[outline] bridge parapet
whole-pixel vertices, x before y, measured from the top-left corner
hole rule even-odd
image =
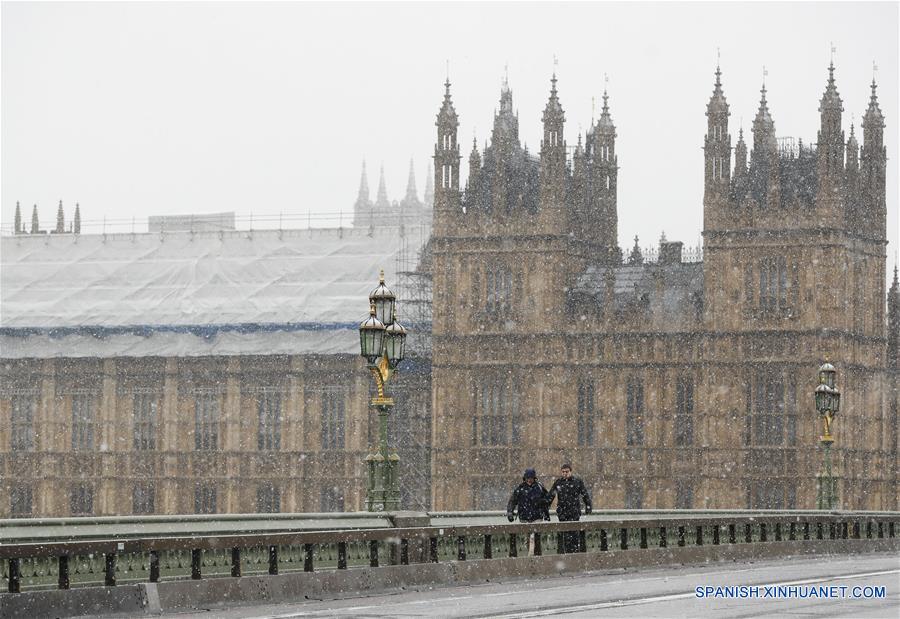
[[[0,593],[0,618],[15,610],[39,617],[35,606],[45,601],[56,616],[64,616],[74,593],[85,592],[72,611],[85,612],[84,598],[141,600],[141,609],[207,607],[239,594],[239,601],[279,601],[307,589],[365,590],[402,584],[427,584],[616,567],[809,554],[837,554],[900,549],[900,512],[742,511],[620,511],[598,513],[577,522],[506,523],[502,512],[247,515],[222,517],[180,517],[165,517],[23,521],[0,521],[0,559],[8,593]],[[577,536],[577,552],[566,554],[565,534]],[[122,607],[108,608],[100,604],[92,612],[126,612]],[[139,595],[121,596],[125,587],[137,588]],[[246,587],[247,579],[257,579],[259,587]]]

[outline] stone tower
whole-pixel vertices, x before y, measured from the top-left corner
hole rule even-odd
[[[884,393],[884,376],[877,361],[884,346],[884,221],[875,214],[884,212],[882,121],[874,96],[867,113],[870,139],[869,172],[864,154],[862,170],[858,174],[853,135],[846,143],[841,126],[842,105],[831,64],[820,104],[820,127],[816,146],[794,146],[790,139],[778,141],[763,84],[758,112],[753,122],[753,146],[747,167],[742,134],[735,150],[735,170],[729,180],[728,109],[717,68],[714,93],[707,107],[708,129],[705,141],[704,242],[704,327],[710,333],[734,333],[740,344],[711,356],[710,379],[725,399],[708,412],[714,421],[732,432],[722,440],[735,448],[744,448],[743,465],[748,472],[747,504],[752,506],[790,503],[809,504],[804,495],[815,490],[794,483],[802,461],[796,459],[817,432],[815,416],[805,414],[813,378],[807,370],[828,355],[847,350],[840,360],[843,385],[850,388],[841,420],[843,435],[837,445],[847,459],[841,475],[847,480],[842,505],[850,507],[863,500],[854,479],[866,475],[851,455],[868,446],[866,433],[886,420],[869,394]],[[701,394],[703,401],[715,402],[715,394]],[[873,222],[860,226],[847,225],[858,220]],[[818,459],[810,457],[808,466],[818,466]],[[727,423],[743,416],[745,424]],[[799,472],[808,479],[815,470]]]

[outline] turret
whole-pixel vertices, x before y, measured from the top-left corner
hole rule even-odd
[[[374,206],[376,211],[380,213],[386,213],[391,207],[390,201],[387,194],[384,172],[384,166],[382,165],[380,169],[379,185]]]
[[[557,94],[557,79],[554,71],[551,81],[550,96],[542,116],[543,132],[540,155],[541,161],[541,205],[545,207],[551,205],[559,207],[563,204],[565,197],[566,163],[566,144],[564,138],[564,130],[565,116]]]
[[[734,152],[735,158],[732,182],[732,200],[734,204],[740,205],[747,191],[748,174],[747,163],[747,148],[743,134],[743,129],[739,128],[739,137]]]
[[[886,233],[886,208],[885,193],[886,151],[883,141],[885,123],[877,98],[877,86],[873,78],[871,86],[871,93],[869,105],[862,122],[863,132],[863,144],[861,154],[861,175],[860,182],[863,201],[861,218],[866,226],[865,235],[884,240]]]
[[[859,192],[859,149],[854,130],[854,126],[851,122],[849,137],[846,144],[846,162],[844,170],[843,195],[847,224],[850,229],[856,229],[860,225],[859,218],[859,209],[860,205]]]
[[[361,176],[357,199],[354,205],[354,227],[361,227],[370,226],[372,222],[372,205],[369,198],[369,189],[366,170],[366,164],[363,160]]]
[[[855,136],[854,124],[851,123],[850,130],[850,135],[847,141],[846,148],[846,163],[845,168],[848,174],[852,173],[855,174],[859,172],[859,149],[858,142]]]
[[[519,144],[518,118],[513,109],[512,94],[508,82],[505,78],[502,84],[499,111],[495,112],[491,139],[491,143],[494,151],[499,156],[518,148]]]
[[[467,191],[475,191],[478,186],[478,180],[481,169],[481,157],[477,145],[477,141],[475,137],[473,137],[473,141],[472,150],[469,157],[469,175],[466,187],[467,187]]]
[[[56,234],[61,234],[65,232],[65,226],[64,213],[62,201],[61,199],[59,202],[57,214],[56,225],[54,232]]]
[[[729,188],[731,176],[730,172],[731,164],[731,145],[728,127],[729,107],[723,92],[720,78],[722,70],[717,66],[715,74],[716,78],[713,93],[707,107],[706,113],[708,126],[704,144],[705,172],[704,200],[706,203],[719,202],[726,196]]]
[[[585,189],[587,181],[586,160],[586,154],[583,145],[581,132],[579,131],[576,147],[573,156],[573,192],[572,197],[574,208],[579,213],[583,212],[585,208],[586,193]]]
[[[75,210],[73,218],[73,234],[80,234],[81,230],[80,231],[81,225],[80,207],[77,202],[76,205]]]
[[[594,128],[592,137],[591,194],[591,211],[600,223],[601,228],[598,232],[598,241],[610,250],[617,249],[617,156],[615,150],[616,129],[610,114],[608,102],[608,94],[605,88],[603,95],[603,105],[600,118]]]
[[[436,120],[437,134],[434,159],[435,160],[434,227],[435,234],[442,235],[448,233],[454,217],[460,212],[459,169],[460,157],[457,139],[458,118],[451,100],[449,78],[445,83],[445,93],[443,103]]]
[[[817,195],[818,208],[827,207],[834,212],[837,208],[844,168],[844,134],[841,128],[842,101],[836,88],[834,77],[834,66],[832,61],[828,69],[829,75],[825,91],[820,102],[820,129],[818,133],[817,164],[819,185]]]
[[[36,234],[40,232],[38,212],[36,203],[33,208],[32,218],[31,225],[31,234]]]
[[[17,200],[16,204],[14,220],[14,234],[20,234],[23,232],[22,227],[22,220],[21,215],[20,204]]]
[[[748,186],[750,194],[758,207],[764,208],[778,204],[777,193],[778,173],[777,164],[777,146],[774,123],[767,106],[765,82],[763,83],[758,111],[752,125],[753,139],[753,149],[750,155],[750,165],[748,173]]]
[[[416,183],[414,169],[414,162],[411,158],[406,193],[403,201],[408,204],[418,204],[419,202],[417,194]]]

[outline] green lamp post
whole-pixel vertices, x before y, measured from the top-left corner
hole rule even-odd
[[[817,497],[816,501],[817,509],[824,510],[832,510],[837,509],[837,498],[836,481],[833,476],[831,463],[830,450],[834,440],[831,430],[832,423],[835,415],[839,412],[841,394],[835,383],[836,372],[834,366],[827,360],[819,369],[819,380],[814,392],[816,408],[823,423],[823,433],[820,437],[820,442],[823,448],[823,467],[817,478]]]
[[[370,314],[359,326],[361,356],[366,359],[368,368],[375,382],[376,392],[369,404],[377,411],[379,424],[378,444],[365,458],[368,477],[366,507],[368,511],[390,511],[400,509],[400,496],[397,473],[400,458],[394,449],[388,450],[387,429],[388,416],[394,403],[386,389],[387,384],[403,359],[405,350],[406,330],[396,319],[396,297],[385,285],[382,269],[378,287],[369,294]]]

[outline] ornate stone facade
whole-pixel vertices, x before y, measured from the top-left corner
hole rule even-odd
[[[5,361],[0,369],[0,479],[0,516],[35,516],[348,511],[364,510],[365,478],[363,459],[377,439],[377,422],[368,407],[370,380],[363,361],[350,355],[304,355],[179,358],[53,359]],[[402,366],[390,434],[401,456],[404,504],[424,509],[430,481],[428,474],[428,363],[413,359]]]
[[[619,508],[801,508],[814,506],[821,428],[812,400],[817,368],[827,354],[837,366],[845,403],[837,422],[836,456],[841,505],[851,509],[898,509],[897,354],[889,361],[884,302],[886,228],[884,126],[873,82],[861,152],[852,129],[847,141],[841,130],[842,107],[830,66],[816,146],[779,144],[763,89],[749,161],[742,134],[732,154],[728,107],[718,71],[706,115],[703,262],[683,262],[681,243],[661,243],[658,261],[645,261],[637,247],[624,265],[617,244],[615,130],[605,92],[602,115],[567,158],[563,112],[554,78],[544,115],[540,154],[534,156],[520,146],[510,88],[504,84],[489,147],[472,151],[466,188],[460,188],[458,122],[448,83],[436,124],[433,256],[433,505],[435,509],[501,509],[509,487],[526,467],[535,467],[547,481],[566,460],[593,486],[596,506]]]

